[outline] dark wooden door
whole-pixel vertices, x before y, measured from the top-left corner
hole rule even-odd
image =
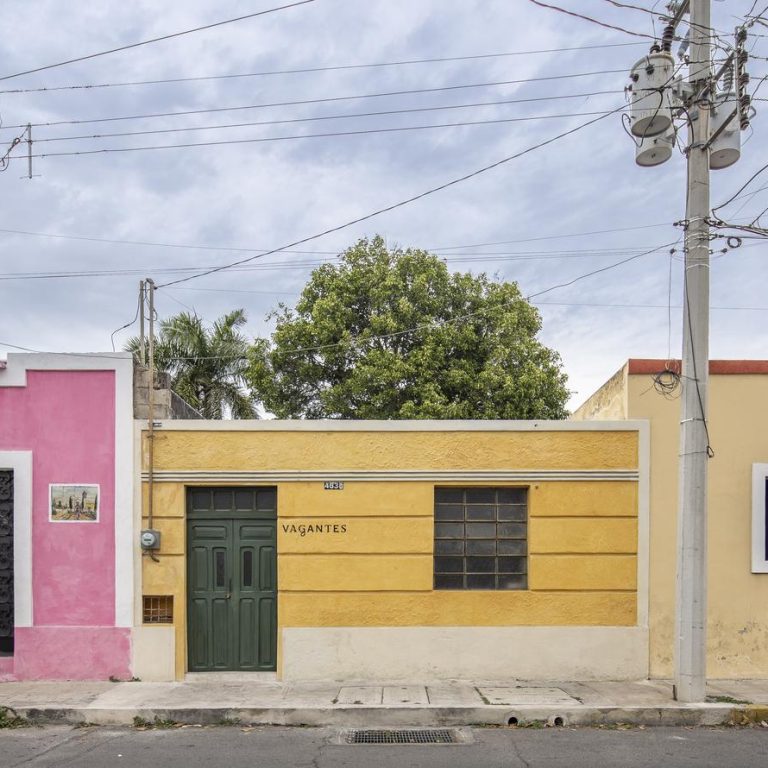
[[[240,670],[274,670],[276,666],[276,489],[190,489],[188,496],[188,661],[189,671]]]

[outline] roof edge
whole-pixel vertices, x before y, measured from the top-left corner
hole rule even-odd
[[[716,360],[709,360],[709,371],[711,375],[768,375],[768,360]],[[681,370],[681,360],[630,358],[627,362],[629,375],[652,375],[668,369],[678,372]]]

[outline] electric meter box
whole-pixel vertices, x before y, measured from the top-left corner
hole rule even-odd
[[[160,548],[161,540],[161,531],[154,529],[145,529],[141,531],[140,538],[141,547],[145,550],[157,550]]]

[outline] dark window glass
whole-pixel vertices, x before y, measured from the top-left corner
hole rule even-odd
[[[527,489],[523,488],[506,488],[506,489],[497,489],[498,504],[527,504]]]
[[[490,488],[468,488],[466,491],[466,495],[465,502],[468,504],[475,504],[479,503],[494,504],[496,501],[496,493],[494,489]]]
[[[455,538],[464,539],[464,525],[460,523],[435,523],[435,534],[436,538]]]
[[[527,552],[527,541],[520,539],[516,540],[511,539],[507,540],[501,540],[497,541],[498,555],[525,555]]]
[[[435,492],[435,499],[436,503],[457,503],[461,504],[463,501],[463,489],[447,488],[438,488]]]
[[[460,557],[440,556],[435,556],[435,573],[461,573],[463,569],[463,562],[464,558]]]
[[[526,557],[499,557],[498,562],[498,568],[499,572],[510,573],[526,573]]]
[[[492,556],[496,554],[497,541],[493,540],[468,540],[466,543],[466,551],[467,555],[481,555]]]
[[[466,507],[466,519],[474,521],[495,521],[497,518],[497,509],[495,505],[472,505],[468,504]]]
[[[515,590],[527,589],[527,575],[520,575],[500,574],[498,578],[498,588],[501,589],[517,589]]]
[[[435,555],[463,555],[464,553],[465,542],[462,540],[457,540],[444,539],[435,541]]]
[[[253,551],[249,549],[243,550],[242,581],[244,587],[253,587]]]
[[[467,589],[496,589],[496,578],[493,574],[489,575],[467,574],[466,581]]]
[[[466,534],[467,538],[494,538],[496,534],[496,526],[492,523],[466,523]]]
[[[498,505],[498,521],[526,522],[527,518],[527,507],[524,505]]]
[[[463,581],[463,575],[459,574],[435,574],[434,579],[434,587],[437,589],[463,589],[464,586]]]
[[[460,504],[437,504],[435,510],[435,520],[440,521],[464,521],[464,507]]]
[[[276,508],[276,497],[277,493],[275,488],[270,488],[268,489],[258,490],[256,494],[256,509],[263,511],[274,511]]]
[[[497,533],[499,538],[526,538],[527,534],[527,524],[509,523],[498,524],[498,529]]]
[[[483,573],[494,573],[496,570],[496,558],[492,557],[478,557],[472,556],[466,558],[466,572]]]
[[[225,586],[226,572],[226,552],[223,550],[215,550],[215,586],[223,588]]]
[[[496,589],[527,590],[527,488],[453,488],[435,488],[434,531],[434,589],[492,590]]]

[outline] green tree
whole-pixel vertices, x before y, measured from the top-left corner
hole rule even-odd
[[[536,339],[541,327],[540,313],[521,296],[517,284],[490,280],[484,275],[451,273],[440,259],[422,250],[388,249],[381,237],[362,240],[342,254],[339,262],[315,268],[294,309],[281,304],[272,315],[277,322],[271,340],[257,339],[251,351],[247,380],[266,408],[280,418],[415,419],[557,419],[565,417],[568,393],[559,355]]]
[[[245,310],[239,309],[223,315],[209,329],[196,314],[184,312],[161,321],[155,349],[156,369],[170,373],[173,390],[183,398],[206,418],[221,419],[227,414],[236,419],[257,417],[254,401],[246,387],[245,374],[248,366],[247,357],[250,343],[240,331],[246,322]],[[139,339],[135,337],[129,340],[126,349],[136,354],[139,350]]]

